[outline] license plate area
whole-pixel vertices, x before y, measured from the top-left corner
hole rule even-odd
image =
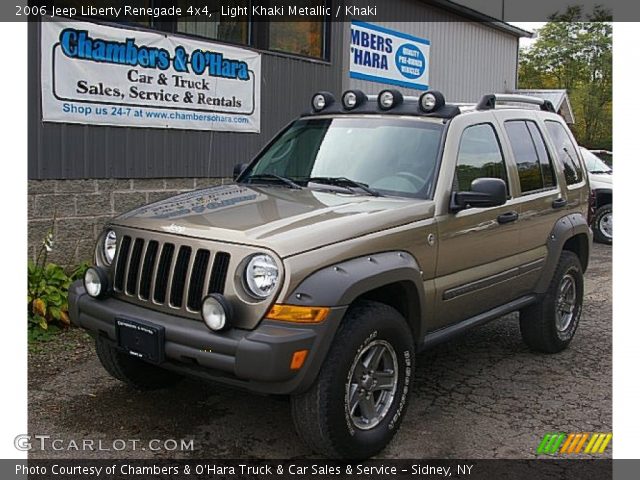
[[[158,364],[164,361],[164,341],[165,331],[164,327],[149,322],[120,317],[116,317],[115,321],[117,342],[118,347],[132,356],[146,361],[151,363]]]

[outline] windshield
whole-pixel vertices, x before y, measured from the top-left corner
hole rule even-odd
[[[611,168],[607,166],[605,162],[597,156],[585,148],[581,148],[582,154],[586,164],[587,170],[591,173],[606,173],[611,172]]]
[[[426,198],[430,195],[444,128],[443,124],[414,119],[367,117],[327,118],[304,119],[297,121],[286,130],[264,151],[253,165],[243,173],[240,181],[251,183],[251,177],[263,180],[269,175],[283,177],[304,186],[327,189],[327,183],[340,186],[356,193],[357,183],[379,194]]]

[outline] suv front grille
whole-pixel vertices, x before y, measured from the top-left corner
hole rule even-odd
[[[214,252],[207,249],[195,249],[187,245],[136,238],[126,235],[121,240],[115,265],[114,280],[114,289],[117,293],[141,301],[183,310],[187,312],[196,312],[200,310],[203,295],[210,293],[224,293],[230,258],[230,253],[220,251]]]

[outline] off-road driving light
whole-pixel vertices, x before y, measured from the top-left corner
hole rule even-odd
[[[443,95],[439,92],[435,91],[430,91],[421,95],[419,99],[419,105],[421,110],[426,113],[430,113],[439,109],[445,104],[445,100]]]
[[[269,254],[256,254],[250,258],[246,265],[245,274],[245,283],[248,291],[251,295],[260,299],[267,298],[274,291],[278,284],[279,274],[279,269],[275,260]]]
[[[114,257],[115,259],[117,240],[117,236],[114,230],[109,230],[106,234],[104,239],[103,250],[103,257],[105,262],[108,266],[112,264]]]
[[[83,279],[84,287],[88,294],[90,296],[94,298],[103,298],[108,292],[108,286],[109,282],[107,273],[103,269],[95,267],[89,267],[86,271]]]
[[[330,309],[326,307],[310,307],[293,305],[275,304],[270,310],[266,317],[267,319],[299,323],[320,323],[326,318],[329,313]]]
[[[334,103],[335,99],[331,93],[327,92],[318,92],[313,96],[312,101],[312,107],[315,112],[319,112],[328,107],[333,103]]]
[[[232,315],[232,309],[230,303],[220,294],[210,294],[204,298],[202,303],[201,314],[204,321],[208,328],[214,331],[220,331],[226,327]]]
[[[394,107],[402,103],[403,97],[401,93],[397,90],[384,90],[379,93],[378,99],[378,104],[380,109],[385,110],[389,110]]]
[[[350,90],[343,93],[342,100],[343,106],[345,110],[352,110],[357,107],[361,105],[368,100],[367,95],[363,92],[359,90]]]

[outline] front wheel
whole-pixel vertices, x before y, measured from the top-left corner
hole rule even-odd
[[[291,397],[292,415],[296,429],[300,437],[315,451],[331,458],[358,459],[369,458],[383,449],[395,435],[406,409],[414,370],[414,346],[411,332],[404,318],[394,309],[381,303],[366,301],[354,305],[347,313],[315,383],[306,393]]]

